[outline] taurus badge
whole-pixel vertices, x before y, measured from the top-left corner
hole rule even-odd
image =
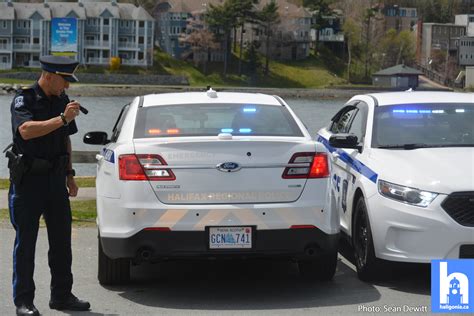
[[[219,164],[216,166],[217,170],[224,172],[234,172],[238,171],[242,168],[238,163],[232,162],[226,162]]]

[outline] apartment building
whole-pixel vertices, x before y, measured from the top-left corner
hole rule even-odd
[[[460,66],[474,66],[474,37],[472,36],[464,36],[460,38],[458,42],[459,46],[458,51],[458,62]]]
[[[319,42],[328,43],[344,43],[344,34],[342,29],[343,21],[343,14],[341,10],[334,10],[332,15],[324,16],[322,18],[326,27],[322,28],[319,32]],[[316,40],[316,34],[314,29],[311,29],[311,40],[315,42]]]
[[[211,4],[216,5],[222,4],[225,0],[195,0],[191,1],[177,0],[162,0],[155,6],[154,15],[157,24],[156,31],[156,44],[162,49],[174,58],[181,59],[187,56],[191,48],[181,40],[190,31],[188,25],[191,20],[199,20]]]
[[[406,30],[412,30],[417,23],[418,17],[416,8],[402,7],[395,5],[388,5],[383,8],[385,27],[384,25],[385,31],[390,29],[394,29],[398,31],[398,32]]]
[[[474,14],[464,14],[462,15],[456,15],[455,18],[455,24],[457,25],[464,26],[466,29],[466,35],[469,36],[474,36]]]
[[[418,33],[417,40],[417,58],[419,63],[424,66],[428,66],[431,59],[433,50],[441,50],[449,53],[450,57],[457,58],[459,38],[465,35],[466,31],[466,27],[461,25],[452,24],[430,23],[423,23],[419,22],[417,29]]]
[[[274,0],[278,6],[278,11],[280,18],[280,23],[272,29],[272,35],[270,45],[270,58],[281,60],[297,60],[307,58],[310,52],[311,34],[311,25],[312,15],[307,9],[284,0]],[[252,24],[245,25],[245,32],[243,38],[244,43],[250,43],[254,41],[260,42],[259,52],[263,54],[266,52],[266,36],[263,28]],[[258,9],[261,9],[272,0],[259,0]],[[240,41],[240,30],[237,31],[237,40]]]
[[[82,64],[87,65],[108,65],[111,57],[120,57],[123,65],[148,66],[153,65],[154,25],[154,19],[142,7],[138,7],[132,4],[118,3],[114,1],[106,1],[102,2],[81,0],[74,2],[15,3],[9,0],[0,4],[0,69],[10,69],[14,67],[39,67],[39,56],[52,53],[51,36],[51,21],[55,18],[72,18],[77,20],[77,51],[74,58]]]
[[[155,8],[154,15],[157,21],[157,31],[156,36],[157,44],[166,52],[176,58],[184,58],[191,48],[180,40],[189,30],[188,27],[190,21],[198,19],[204,14],[211,5],[220,5],[224,3],[224,0],[203,0],[197,1],[169,0],[161,0]],[[271,47],[271,58],[276,59],[300,59],[305,58],[309,55],[311,20],[311,14],[305,9],[295,5],[285,0],[275,0],[279,8],[280,22],[273,31]],[[265,36],[262,28],[252,24],[246,24],[244,28],[243,40],[244,44],[254,41],[259,41],[261,44],[259,49],[262,54],[266,51],[265,44]],[[217,61],[223,59],[222,52],[217,51],[211,54],[211,59]],[[257,8],[260,9],[271,0],[260,0]],[[240,42],[240,28],[237,32],[232,34],[235,38],[236,42]]]

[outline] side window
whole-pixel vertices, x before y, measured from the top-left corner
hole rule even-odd
[[[129,109],[130,104],[126,104],[122,109],[113,128],[112,133],[111,142],[116,142],[119,136],[127,113]]]
[[[356,113],[357,109],[353,106],[350,106],[345,108],[340,112],[333,118],[333,122],[331,126],[330,131],[333,133],[347,133],[349,130],[350,125],[352,116]]]
[[[348,132],[353,134],[357,136],[359,141],[363,141],[363,139],[365,135],[365,131],[363,131],[363,123],[364,119],[363,114],[360,110],[358,110],[353,120],[352,121],[350,128]]]
[[[360,142],[363,142],[365,137],[367,120],[368,107],[366,103],[362,102],[360,102],[357,106],[357,110],[354,117],[352,118],[351,123],[349,130],[349,133],[351,133],[357,136]]]

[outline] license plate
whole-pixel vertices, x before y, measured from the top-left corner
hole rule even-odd
[[[248,249],[252,248],[252,227],[209,227],[209,249]]]

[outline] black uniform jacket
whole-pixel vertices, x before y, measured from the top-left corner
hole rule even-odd
[[[61,127],[46,135],[28,140],[24,140],[21,136],[18,129],[22,124],[28,121],[44,121],[58,116],[64,112],[66,105],[70,102],[68,97],[64,93],[60,96],[47,97],[37,82],[33,86],[19,90],[12,102],[11,107],[11,118],[13,139],[16,153],[20,153],[30,157],[50,160],[67,154],[66,140],[68,136],[77,133],[77,127],[75,121],[71,121],[69,125]]]

